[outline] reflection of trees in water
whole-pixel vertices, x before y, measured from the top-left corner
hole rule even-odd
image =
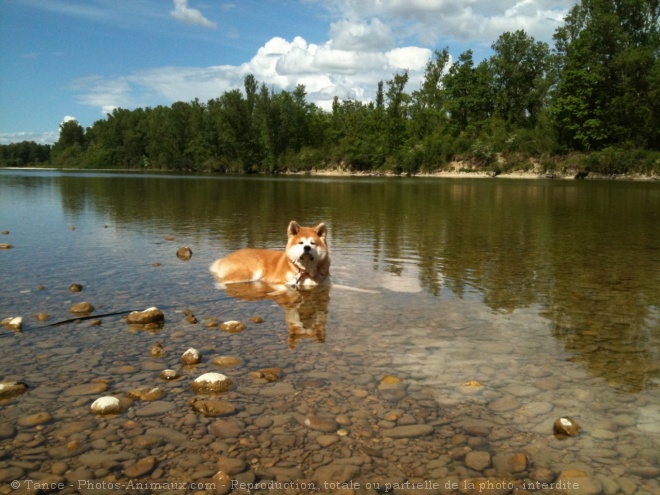
[[[146,233],[156,229],[202,239],[217,245],[218,255],[246,245],[280,248],[285,243],[285,228],[291,218],[310,225],[322,220],[330,225],[330,248],[364,251],[365,267],[395,277],[409,277],[408,267],[412,264],[421,286],[437,297],[478,292],[491,309],[504,312],[539,303],[555,327],[555,335],[575,357],[595,373],[634,389],[660,374],[658,368],[659,336],[649,330],[657,319],[660,291],[658,260],[660,256],[660,234],[657,228],[660,214],[660,195],[656,184],[492,180],[384,179],[214,178],[143,177],[139,176],[93,178],[66,177],[59,179],[65,209],[72,212],[92,207],[117,222]]]

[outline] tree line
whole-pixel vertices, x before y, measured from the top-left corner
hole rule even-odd
[[[656,0],[582,0],[572,8],[554,35],[554,48],[522,31],[505,32],[492,44],[493,56],[476,64],[472,50],[463,51],[453,63],[447,49],[436,50],[426,66],[421,87],[406,92],[409,76],[405,70],[378,84],[374,102],[334,99],[331,112],[306,101],[306,88],[300,84],[292,91],[274,91],[251,75],[245,77],[242,90],[235,89],[205,103],[197,100],[152,108],[117,109],[86,129],[73,120],[61,124],[59,141],[53,145],[48,159],[53,166],[66,167],[276,173],[342,166],[349,169],[403,173],[429,172],[443,168],[455,160],[486,169],[528,168],[535,164],[545,170],[559,166],[609,174],[631,172],[660,174],[660,2]],[[43,162],[43,149],[23,143],[0,147],[0,164]]]

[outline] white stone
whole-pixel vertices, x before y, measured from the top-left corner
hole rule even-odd
[[[226,391],[233,383],[229,377],[220,373],[210,372],[200,376],[193,381],[192,386],[193,391],[197,393],[218,393]]]
[[[91,406],[91,411],[97,414],[116,414],[121,412],[121,404],[119,400],[115,397],[110,396],[106,396],[98,399],[94,401]]]
[[[183,364],[195,364],[199,363],[201,358],[200,354],[198,350],[194,348],[189,348],[182,356],[181,360]]]
[[[20,330],[22,327],[23,318],[19,316],[17,317],[11,317],[3,319],[0,323],[12,329],[15,329]]]

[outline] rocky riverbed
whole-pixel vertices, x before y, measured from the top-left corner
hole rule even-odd
[[[613,386],[572,361],[532,310],[497,316],[470,301],[447,301],[440,305],[441,316],[431,316],[410,296],[405,315],[380,298],[372,300],[379,318],[372,320],[363,314],[363,302],[335,289],[323,340],[315,334],[300,338],[293,349],[282,309],[265,301],[242,302],[230,299],[164,309],[164,325],[150,327],[129,325],[121,315],[104,316],[95,326],[87,319],[49,327],[32,317],[21,333],[6,329],[0,334],[2,381],[26,384],[27,389],[2,399],[0,422],[0,493],[203,493],[325,493],[474,494],[541,493],[636,495],[660,493],[660,410],[657,389],[631,395],[623,385]],[[228,378],[225,391],[198,394],[191,388],[195,379],[209,372]],[[109,415],[94,414],[89,406],[104,395],[119,399],[121,412]],[[574,436],[554,434],[553,423],[567,415],[581,426]],[[46,304],[53,320],[67,319],[68,300],[58,309],[53,302]],[[238,332],[222,330],[221,321],[242,321],[246,328]],[[181,357],[192,348],[200,354],[194,365]],[[160,376],[165,369],[175,370],[172,380]]]

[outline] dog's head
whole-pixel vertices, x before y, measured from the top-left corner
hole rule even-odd
[[[326,240],[327,228],[325,223],[321,223],[315,227],[302,227],[295,221],[291,221],[287,229],[288,239],[286,251],[289,258],[292,262],[302,270],[308,272],[314,277],[318,275],[327,276],[329,269],[329,263],[328,248]]]

